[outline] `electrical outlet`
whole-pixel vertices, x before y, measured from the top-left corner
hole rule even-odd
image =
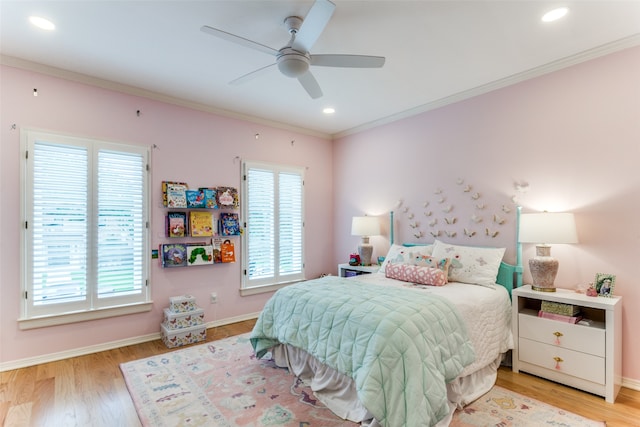
[[[210,298],[210,300],[211,304],[216,304],[217,302],[217,293],[213,292],[215,293],[211,293]]]

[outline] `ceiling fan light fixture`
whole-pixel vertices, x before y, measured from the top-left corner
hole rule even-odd
[[[297,54],[285,54],[278,57],[277,64],[280,71],[286,76],[294,78],[298,78],[308,72],[309,68],[309,60],[305,56]]]

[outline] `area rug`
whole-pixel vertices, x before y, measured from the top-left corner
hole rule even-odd
[[[142,425],[146,427],[208,426],[243,427],[287,426],[294,427],[311,427],[358,426],[358,424],[340,419],[317,400],[308,386],[285,369],[279,368],[269,359],[256,360],[248,339],[249,333],[194,346],[156,356],[121,364],[121,369]],[[600,426],[604,425],[496,386],[487,394],[454,415],[451,426],[566,426]]]

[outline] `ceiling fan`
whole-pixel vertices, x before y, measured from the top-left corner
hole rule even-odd
[[[230,82],[230,84],[240,84],[256,77],[269,70],[276,65],[283,75],[297,79],[313,100],[322,96],[322,91],[317,81],[309,69],[310,66],[344,67],[349,68],[378,68],[383,66],[385,62],[385,57],[374,56],[335,54],[310,54],[310,50],[325,28],[335,9],[335,4],[328,0],[316,0],[304,19],[297,16],[288,16],[284,22],[291,36],[288,44],[278,50],[245,38],[205,25],[201,27],[202,31],[225,40],[245,46],[276,57],[276,62],[265,67],[253,71]]]

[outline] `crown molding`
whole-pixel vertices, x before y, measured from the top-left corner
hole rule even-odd
[[[262,118],[243,114],[190,101],[180,98],[170,96],[136,87],[98,78],[92,76],[34,62],[15,57],[0,54],[0,64],[20,69],[39,73],[58,78],[101,88],[130,95],[137,96],[161,102],[217,115],[229,118],[241,120],[253,123],[330,140],[332,135]]]
[[[430,102],[408,110],[332,135],[336,139],[357,133],[430,111],[493,91],[554,72],[600,57],[640,45],[640,33],[575,54],[523,72],[517,73],[501,79]]]

